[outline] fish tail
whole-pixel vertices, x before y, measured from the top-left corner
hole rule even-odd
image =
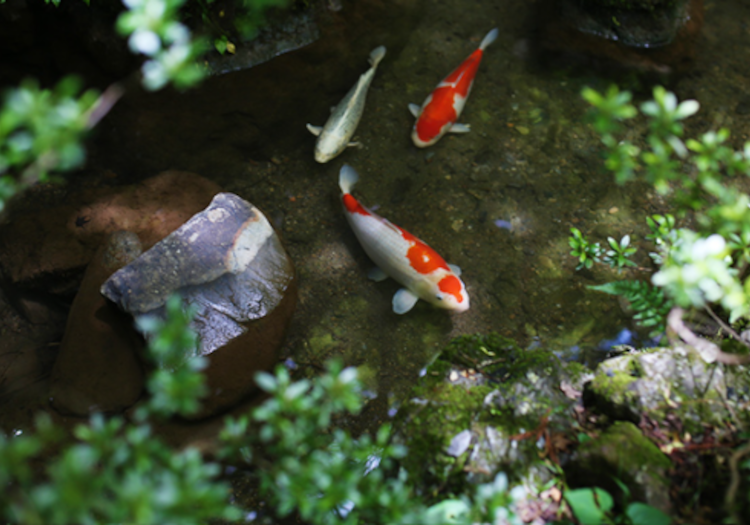
[[[377,67],[380,61],[382,60],[386,53],[386,47],[381,45],[372,51],[369,58],[369,62],[373,68]]]
[[[339,181],[339,185],[343,194],[348,194],[351,192],[351,188],[357,183],[359,177],[356,171],[349,164],[344,164],[340,171]]]
[[[479,49],[483,51],[485,48],[495,41],[499,33],[498,28],[494,28],[486,34],[479,47]]]

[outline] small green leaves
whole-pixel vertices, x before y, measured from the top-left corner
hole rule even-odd
[[[656,286],[664,287],[677,304],[684,307],[702,307],[707,303],[720,303],[730,314],[730,321],[733,322],[740,317],[745,316],[750,312],[750,305],[743,287],[738,278],[738,271],[733,266],[733,260],[729,257],[730,249],[722,235],[714,234],[704,237],[690,230],[682,229],[676,231],[677,237],[659,271],[653,276],[652,281]]]
[[[636,108],[629,103],[633,95],[627,91],[620,92],[616,85],[611,85],[605,94],[601,94],[591,88],[585,87],[581,93],[583,98],[593,106],[596,110],[593,121],[595,129],[601,134],[613,133],[619,129],[618,121],[625,120],[632,118],[637,114]]]
[[[649,254],[659,268],[653,278],[653,284],[662,287],[672,302],[684,307],[689,306],[702,308],[712,303],[720,304],[729,314],[730,322],[750,316],[750,282],[739,269],[750,262],[750,196],[728,178],[739,174],[750,175],[750,142],[740,151],[733,150],[728,144],[730,134],[727,129],[705,132],[699,139],[689,138],[683,142],[683,121],[698,112],[700,105],[694,100],[679,102],[675,94],[657,85],[653,91],[653,99],[640,104],[640,111],[649,118],[649,132],[646,138],[647,147],[642,151],[626,141],[618,141],[613,135],[624,115],[618,108],[624,107],[630,98],[611,88],[604,96],[587,88],[581,94],[594,108],[594,124],[607,150],[606,167],[614,172],[618,184],[643,176],[662,196],[671,194],[676,213],[694,213],[697,232],[686,229],[675,231],[673,214],[655,215],[646,219],[651,233],[646,237],[657,245],[658,250]],[[603,260],[618,268],[630,267],[628,247],[611,239]],[[591,243],[577,237],[571,238],[572,254],[579,258],[582,267],[590,267],[596,260]],[[641,312],[650,322],[656,319],[651,310]]]
[[[27,185],[40,181],[46,181],[51,171],[70,170],[80,166],[85,158],[85,151],[81,143],[83,136],[89,129],[89,116],[98,99],[98,92],[91,90],[79,95],[81,84],[76,77],[65,77],[53,90],[42,90],[35,80],[25,80],[20,87],[5,92],[0,113],[0,211],[8,198]],[[21,172],[20,179],[5,174],[10,171]]]
[[[174,414],[188,415],[199,410],[199,400],[206,392],[203,376],[199,373],[207,364],[206,359],[198,355],[197,336],[189,326],[194,314],[194,310],[183,308],[181,298],[176,295],[169,298],[166,304],[166,319],[155,317],[141,318],[138,322],[139,328],[146,333],[149,340],[150,356],[157,366],[148,381],[148,385],[151,395],[148,405],[148,412],[166,415]]]
[[[178,12],[185,0],[124,0],[127,10],[117,18],[116,27],[119,33],[128,37],[128,45],[134,53],[142,54],[149,58],[142,65],[143,85],[150,90],[158,90],[171,82],[178,88],[187,88],[199,82],[203,76],[203,70],[195,63],[195,58],[205,51],[205,42],[200,39],[194,40],[186,26],[177,20]]]
[[[611,266],[620,269],[626,266],[637,266],[629,257],[634,254],[638,249],[630,246],[630,235],[624,235],[619,243],[612,237],[607,238],[610,249],[606,251],[603,260]]]
[[[572,235],[569,239],[569,244],[572,249],[571,254],[579,259],[579,264],[576,269],[577,270],[584,268],[590,269],[594,263],[599,261],[602,254],[602,249],[599,243],[590,243],[577,228],[573,227],[570,229]]]

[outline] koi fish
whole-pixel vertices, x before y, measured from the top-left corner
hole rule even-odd
[[[498,37],[498,29],[494,28],[485,36],[480,45],[469,57],[442,81],[437,86],[420,107],[415,104],[409,104],[409,111],[417,118],[412,133],[412,140],[417,147],[426,147],[436,143],[446,132],[461,133],[470,132],[470,125],[457,123],[470,92],[485,49],[489,45]]]
[[[328,162],[340,154],[348,147],[360,145],[355,142],[350,142],[363,113],[367,93],[378,65],[385,55],[387,49],[383,46],[379,46],[371,52],[369,60],[371,68],[360,76],[359,80],[350,90],[337,106],[332,109],[332,113],[323,127],[315,126],[308,123],[307,128],[312,134],[318,137],[315,147],[315,160],[320,163]]]
[[[358,180],[358,174],[350,165],[344,165],[340,171],[339,183],[342,193],[342,201],[347,219],[355,234],[367,254],[377,266],[370,274],[370,278],[376,281],[383,280],[389,276],[404,286],[394,294],[392,303],[394,313],[401,314],[408,312],[420,298],[436,306],[459,312],[467,311],[470,301],[463,282],[459,278],[461,271],[457,266],[447,264],[441,256],[425,243],[413,235],[362,206],[350,193],[351,189]]]

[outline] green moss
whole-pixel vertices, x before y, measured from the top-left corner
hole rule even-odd
[[[439,486],[450,492],[460,492],[465,481],[461,471],[466,458],[455,458],[445,453],[453,437],[460,432],[472,427],[476,414],[480,411],[484,397],[489,393],[489,388],[483,386],[467,387],[444,382],[427,387],[423,385],[415,389],[416,399],[404,417],[397,424],[409,450],[409,454],[402,463],[411,476],[421,480],[429,492],[433,492]]]
[[[630,470],[632,464],[646,466],[665,470],[671,467],[671,463],[667,456],[659,450],[657,446],[642,434],[639,428],[630,422],[616,422],[594,441],[595,446],[599,447],[611,463],[616,466],[618,471]]]
[[[559,387],[562,381],[576,381],[585,371],[585,366],[564,364],[551,352],[544,349],[522,349],[512,340],[495,333],[484,335],[461,336],[452,341],[432,364],[413,391],[410,405],[399,413],[398,432],[411,452],[403,464],[422,486],[457,492],[467,481],[466,467],[473,473],[495,474],[489,470],[501,469],[516,479],[523,478],[530,467],[540,461],[536,438],[518,439],[509,445],[510,437],[538,428],[544,417],[548,418],[548,428],[557,429],[568,428],[570,421],[567,412],[573,402],[562,394]],[[457,459],[444,453],[454,436],[468,428],[475,436],[472,459],[467,463],[466,453]],[[493,445],[483,444],[477,449],[477,439],[482,442],[490,426],[493,430]],[[505,450],[500,442],[508,444]]]
[[[637,402],[637,396],[632,387],[640,374],[637,365],[637,361],[632,356],[625,356],[620,358],[619,365],[605,368],[600,366],[590,386],[593,391],[601,400],[605,400],[610,404],[618,406],[624,406]],[[600,407],[604,413],[609,411]]]

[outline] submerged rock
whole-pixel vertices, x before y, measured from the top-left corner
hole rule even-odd
[[[512,481],[534,486],[549,480],[552,474],[540,456],[557,456],[560,441],[556,438],[569,430],[576,422],[570,415],[577,403],[582,383],[589,377],[581,365],[563,362],[551,352],[541,349],[522,350],[513,341],[494,334],[486,336],[468,336],[456,339],[427,370],[409,403],[399,413],[398,436],[409,448],[409,456],[402,461],[406,470],[417,477],[428,492],[436,489],[460,492],[466,483],[483,483],[493,479],[499,471],[506,472]]]
[[[52,370],[50,385],[50,397],[52,405],[59,411],[66,414],[85,415],[91,412],[118,412],[130,406],[141,396],[144,383],[144,373],[137,354],[143,347],[142,339],[132,330],[132,320],[101,295],[98,289],[112,273],[135,259],[141,252],[140,241],[135,233],[120,231],[112,234],[99,249],[88,266],[79,290],[72,304],[59,354]]]
[[[630,492],[630,501],[639,501],[644,502],[666,513],[671,509],[668,472],[672,462],[655,444],[645,437],[633,423],[620,421],[614,424],[596,438],[581,444],[574,460],[565,468],[566,478],[571,487],[602,487],[611,494],[621,494],[615,478],[627,486]]]
[[[210,392],[199,418],[226,407],[254,389],[253,375],[258,371],[269,369],[275,362],[277,353],[296,302],[296,283],[293,265],[274,230],[263,214],[251,204],[230,193],[219,193],[210,205],[129,265],[112,275],[101,288],[101,293],[136,318],[149,315],[163,315],[165,303],[170,296],[176,293],[197,310],[193,325],[200,338],[200,353],[208,357],[209,365],[205,372]]]

